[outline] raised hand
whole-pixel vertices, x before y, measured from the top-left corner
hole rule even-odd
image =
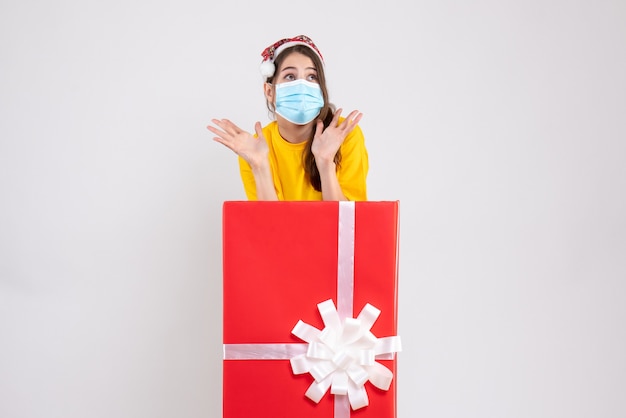
[[[316,162],[318,166],[332,163],[336,154],[346,137],[354,128],[358,124],[362,117],[362,113],[356,110],[352,111],[340,124],[339,120],[341,115],[342,109],[340,108],[334,113],[333,118],[329,126],[324,130],[322,121],[318,121],[315,135],[312,144],[311,151],[315,157]]]
[[[212,123],[219,128],[210,125],[206,128],[217,136],[212,139],[224,145],[243,158],[253,168],[258,167],[267,161],[268,152],[269,150],[265,139],[262,132],[262,128],[260,122],[256,122],[255,127],[256,137],[252,134],[240,128],[228,119],[212,119]]]

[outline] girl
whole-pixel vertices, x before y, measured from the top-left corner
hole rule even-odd
[[[282,39],[265,49],[262,54],[261,74],[265,77],[264,92],[268,109],[275,119],[262,129],[260,122],[256,122],[254,135],[243,130],[227,119],[212,119],[213,126],[209,125],[207,129],[216,135],[213,139],[238,154],[241,177],[248,200],[366,200],[366,178],[368,170],[368,157],[362,132],[358,124],[363,114],[354,109],[346,118],[341,116],[342,109],[337,109],[329,102],[322,55],[309,37],[302,35],[293,38]]]

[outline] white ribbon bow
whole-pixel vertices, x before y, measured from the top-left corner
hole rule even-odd
[[[400,336],[377,338],[369,331],[380,314],[380,310],[368,303],[356,318],[345,318],[342,323],[333,301],[330,299],[317,305],[325,326],[321,331],[299,319],[291,333],[309,344],[307,352],[290,358],[291,366],[294,374],[310,373],[315,380],[308,389],[305,395],[317,404],[329,389],[333,395],[348,395],[350,404],[353,410],[367,406],[369,402],[367,392],[364,386],[367,381],[382,390],[388,390],[394,375],[387,367],[375,361],[378,359],[393,359],[393,353],[401,351]]]

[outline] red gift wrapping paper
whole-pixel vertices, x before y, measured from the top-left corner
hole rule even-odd
[[[230,201],[223,203],[223,344],[251,344],[304,343],[290,333],[296,323],[301,320],[321,330],[324,326],[316,305],[329,298],[337,304],[338,230],[339,202],[270,202]],[[382,311],[370,331],[378,338],[397,335],[398,201],[385,202],[355,202],[353,318],[368,302]],[[304,396],[313,379],[309,374],[293,375],[288,359],[273,360],[223,360],[223,414],[224,418],[273,417],[334,417],[334,396],[328,391],[318,404]],[[365,385],[369,399],[369,406],[349,412],[351,418],[392,418],[396,416],[396,360],[377,360],[393,372],[394,378],[388,391],[378,389],[368,381]]]

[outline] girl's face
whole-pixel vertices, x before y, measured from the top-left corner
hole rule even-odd
[[[293,52],[284,59],[274,78],[274,84],[278,84],[303,79],[310,82],[318,83],[317,72],[312,60],[307,56],[297,52]],[[266,83],[264,85],[264,93],[269,103],[275,104],[275,92],[272,84]]]
[[[312,60],[308,56],[295,52],[285,58],[279,69],[274,81],[277,84],[303,79],[310,82],[318,83],[317,72]]]

